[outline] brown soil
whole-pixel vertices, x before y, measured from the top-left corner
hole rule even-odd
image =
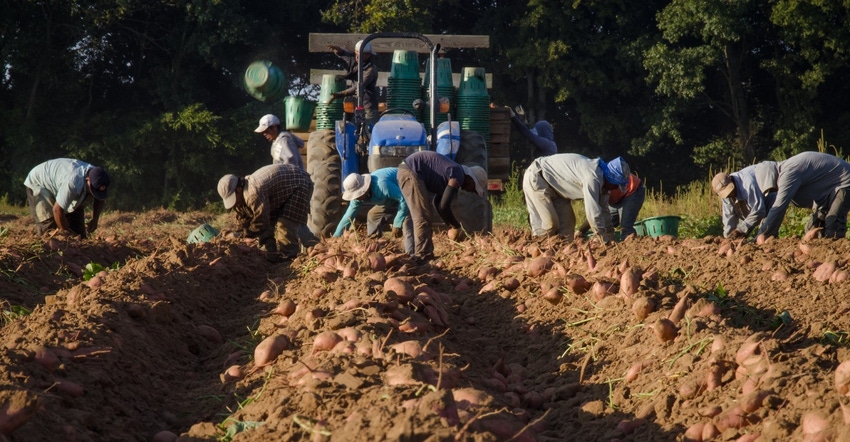
[[[497,228],[494,235],[452,242],[443,232],[435,235],[438,261],[418,266],[403,257],[397,240],[367,240],[356,235],[328,240],[290,263],[268,264],[252,245],[227,238],[200,245],[185,244],[188,233],[200,224],[228,225],[230,218],[156,211],[108,214],[92,240],[37,236],[26,218],[5,217],[0,245],[0,312],[0,441],[429,440],[580,440],[584,441],[751,440],[849,440],[846,386],[835,384],[834,372],[849,356],[847,241],[781,239],[760,246],[707,239],[641,238],[606,247],[594,243],[589,247],[596,266],[589,268],[586,243],[533,243],[525,232]],[[278,340],[280,354],[258,368],[254,348],[267,337]],[[82,280],[86,264],[97,263],[106,268],[117,262],[120,266],[103,274],[101,286]],[[415,299],[383,287],[388,278],[400,278],[414,287]],[[602,287],[603,292],[567,288],[579,276]],[[636,274],[635,294],[622,294],[622,273]],[[386,270],[369,267],[374,252],[389,260]],[[286,300],[298,305],[289,317],[274,312]],[[653,330],[667,323],[670,341],[662,341]],[[648,303],[647,316],[636,315],[632,306]],[[19,305],[33,309],[30,315],[16,316]],[[336,346],[313,345],[319,335]],[[673,311],[680,299],[685,303],[682,316]],[[837,271],[827,272],[822,262],[835,263]]]

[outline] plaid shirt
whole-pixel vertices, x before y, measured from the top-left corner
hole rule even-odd
[[[284,218],[300,224],[306,224],[309,211],[313,185],[308,174],[301,168],[288,164],[272,164],[259,169],[251,175],[247,176],[244,194],[246,206],[235,207],[237,219],[251,236],[258,237],[262,240],[269,237],[274,237],[274,224],[277,219]]]

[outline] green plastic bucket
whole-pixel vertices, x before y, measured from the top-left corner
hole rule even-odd
[[[244,80],[245,86],[249,94],[260,101],[269,102],[275,101],[285,95],[285,78],[283,72],[276,66],[268,61],[256,61],[248,66],[244,75]]]
[[[214,228],[208,224],[203,224],[197,228],[192,231],[189,235],[187,239],[187,243],[199,243],[208,242],[212,240],[219,232]]]
[[[317,103],[301,97],[288,96],[284,99],[285,111],[286,129],[304,132],[309,131]]]
[[[682,217],[676,216],[659,216],[657,217],[647,218],[643,220],[644,229],[648,235],[654,238],[664,235],[670,235],[676,237],[678,236],[678,227]]]
[[[398,80],[415,80],[417,83],[421,81],[418,62],[418,54],[416,51],[402,50],[395,50],[393,54],[393,58],[389,77]]]
[[[647,236],[647,234],[643,221],[637,221],[633,226],[635,230],[637,236]]]

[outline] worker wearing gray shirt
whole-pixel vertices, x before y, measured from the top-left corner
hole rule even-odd
[[[779,163],[778,168],[777,191],[776,198],[760,228],[757,242],[762,243],[767,237],[776,236],[789,204],[793,202],[796,206],[819,208],[824,213],[823,226],[823,236],[831,238],[843,238],[846,234],[847,213],[850,209],[850,199],[847,194],[850,183],[850,163],[832,155],[816,152],[803,152]]]
[[[723,231],[723,237],[747,237],[753,230],[766,216],[775,199],[777,187],[778,163],[771,161],[765,161],[745,168],[730,174],[723,172],[716,174],[712,181],[712,190],[720,196]]]
[[[614,187],[627,185],[630,172],[628,164],[619,157],[606,164],[601,158],[591,159],[578,154],[557,154],[538,158],[533,161],[524,174],[523,187],[533,237],[560,235],[568,240],[572,239],[577,221],[571,205],[571,200],[583,200],[587,219],[595,234],[600,236],[605,243],[614,241],[614,232],[608,205],[608,191]]]

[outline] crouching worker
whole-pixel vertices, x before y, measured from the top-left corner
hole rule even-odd
[[[601,158],[591,159],[578,154],[565,153],[542,157],[533,161],[524,174],[523,188],[533,237],[559,236],[572,241],[576,224],[576,217],[571,205],[572,200],[583,200],[586,216],[592,230],[607,244],[615,239],[608,201],[609,191],[619,186],[624,193],[629,182],[630,170],[628,164],[619,157],[606,164]]]
[[[72,231],[83,238],[97,229],[99,217],[105,204],[110,178],[104,169],[75,159],[60,158],[46,161],[31,169],[24,183],[27,189],[28,204],[39,234],[54,229]],[[92,201],[92,217],[87,227],[85,221],[85,207]]]
[[[394,167],[387,167],[375,171],[369,174],[350,173],[343,182],[343,199],[350,202],[347,210],[340,221],[333,236],[339,238],[352,223],[363,202],[369,201],[376,205],[369,210],[367,217],[367,236],[379,236],[384,232],[383,224],[385,219],[395,211],[391,230],[394,237],[404,236],[404,243],[405,253],[413,253],[413,238],[412,225],[409,220],[409,211],[398,183],[397,176],[398,169]]]
[[[472,192],[483,198],[487,182],[481,182],[480,173],[475,171],[479,166],[471,167],[468,175],[462,166],[434,151],[422,151],[409,155],[398,168],[398,181],[408,207],[413,228],[414,244],[412,256],[418,261],[425,262],[434,258],[432,232],[429,216],[432,199],[436,196],[435,203],[437,212],[445,222],[455,228],[460,228],[461,224],[457,220],[451,206],[460,189]],[[489,216],[482,213],[481,217]]]
[[[257,239],[261,247],[267,254],[267,259],[271,262],[281,262],[295,257],[300,252],[299,228],[306,223],[309,210],[309,204],[314,185],[304,170],[296,166],[281,163],[264,166],[250,175],[243,178],[230,174],[221,178],[218,184],[218,191],[224,202],[224,208],[235,210],[237,221],[243,229],[245,237]],[[278,252],[278,239],[282,247]]]

